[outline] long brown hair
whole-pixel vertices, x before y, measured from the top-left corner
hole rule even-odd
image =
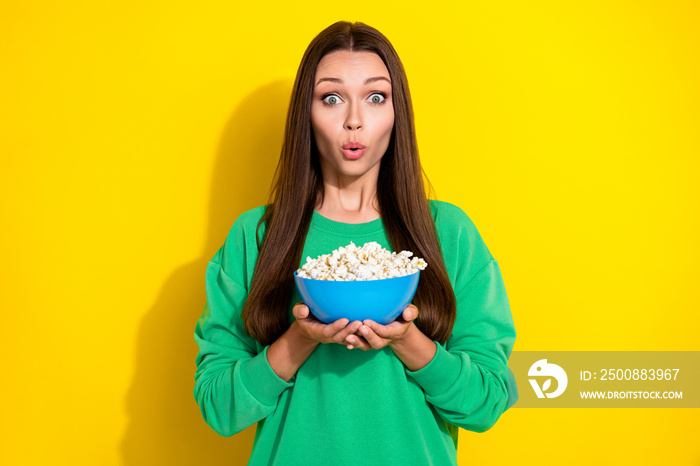
[[[284,140],[265,211],[257,227],[266,224],[262,245],[256,233],[259,254],[248,297],[242,311],[245,331],[264,346],[271,344],[290,326],[287,311],[294,288],[293,273],[299,266],[305,240],[318,198],[323,201],[323,181],[318,152],[312,133],[311,110],[315,75],[318,64],[326,54],[339,50],[373,52],[382,59],[390,75],[395,116],[392,134],[388,148],[381,160],[377,186],[377,199],[387,237],[394,251],[408,250],[425,259],[429,266],[422,272],[413,301],[420,313],[415,322],[419,329],[431,339],[444,343],[451,334],[456,314],[456,298],[448,277],[423,181],[424,173],[419,160],[412,105],[407,78],[401,61],[388,39],[377,30],[360,22],[339,21],[326,28],[313,39],[304,54],[295,79],[286,122]],[[425,180],[432,191],[432,186],[426,176]]]

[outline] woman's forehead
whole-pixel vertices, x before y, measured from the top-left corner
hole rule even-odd
[[[376,53],[363,51],[337,51],[325,55],[320,61],[316,71],[315,81],[315,85],[325,82],[330,82],[342,84],[347,80],[357,81],[359,80],[364,81],[368,78],[384,77],[390,82],[389,72],[381,58]]]

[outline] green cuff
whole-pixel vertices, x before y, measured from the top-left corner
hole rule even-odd
[[[406,368],[406,373],[412,377],[423,389],[427,395],[435,396],[445,392],[452,386],[459,376],[461,369],[461,358],[450,353],[436,341],[434,341],[437,347],[435,355],[427,365],[416,371],[411,371]]]
[[[269,364],[267,356],[268,345],[256,356],[244,362],[241,368],[241,376],[244,385],[251,395],[258,400],[261,404],[269,406],[276,404],[279,397],[285,389],[294,386],[293,382],[287,382],[276,374]]]

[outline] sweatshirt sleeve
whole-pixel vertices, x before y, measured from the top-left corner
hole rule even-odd
[[[457,293],[457,317],[452,335],[444,347],[436,341],[437,349],[436,354],[426,366],[416,371],[407,371],[422,387],[426,395],[426,400],[431,403],[445,421],[470,431],[483,432],[491,428],[505,410],[515,403],[518,396],[514,377],[507,364],[515,339],[516,334],[498,263],[492,259],[473,278],[466,286]]]
[[[280,396],[284,390],[294,385],[278,376],[269,365],[266,355],[269,345],[259,350],[259,344],[244,332],[241,314],[248,292],[243,285],[245,269],[244,260],[244,243],[243,232],[235,225],[226,243],[208,264],[205,277],[206,299],[204,310],[196,324],[194,336],[199,348],[196,365],[194,396],[206,423],[222,436],[229,437],[265,418],[275,411]],[[228,274],[221,265],[224,256],[229,270]]]
[[[507,364],[516,338],[516,331],[499,265],[491,255],[473,224],[462,210],[448,206],[444,211],[453,216],[446,228],[454,246],[447,250],[449,257],[459,257],[456,263],[447,265],[455,278],[456,318],[452,334],[445,344],[434,341],[437,347],[436,354],[427,365],[416,371],[405,370],[423,389],[426,399],[446,422],[474,432],[483,432],[491,428],[505,411],[518,400],[517,387],[514,376]]]

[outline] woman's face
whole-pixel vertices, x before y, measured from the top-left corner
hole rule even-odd
[[[317,67],[314,83],[314,92],[311,113],[312,126],[316,144],[320,153],[320,163],[325,179],[335,174],[339,177],[346,176],[359,177],[371,171],[378,173],[381,159],[388,147],[394,123],[394,113],[392,97],[392,86],[388,70],[379,56],[371,52],[337,51],[324,56]],[[365,146],[364,150],[344,150],[344,145],[354,142]]]

